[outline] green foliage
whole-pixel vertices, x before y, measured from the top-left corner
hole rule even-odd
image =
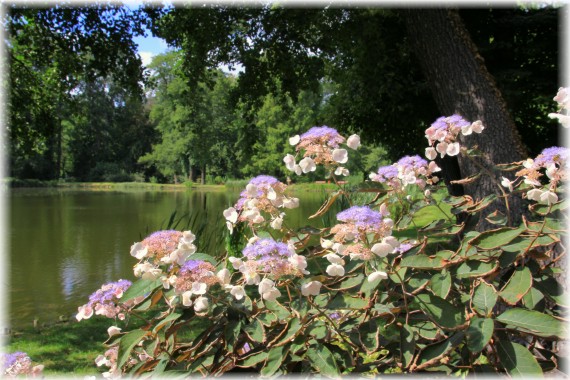
[[[285,227],[266,233],[253,224],[237,221],[227,239],[227,253],[221,260],[203,253],[192,253],[189,260],[201,260],[216,266],[218,280],[212,280],[205,294],[182,293],[165,285],[164,279],[142,277],[122,295],[121,304],[130,315],[139,315],[148,322],[143,326],[131,328],[107,343],[111,347],[118,347],[117,371],[139,376],[150,371],[154,374],[218,375],[246,370],[269,376],[302,372],[334,377],[354,373],[373,375],[396,373],[474,374],[481,370],[525,376],[542,375],[543,369],[556,368],[557,362],[552,343],[566,338],[565,309],[560,301],[564,295],[552,263],[560,239],[567,232],[560,222],[565,208],[563,199],[544,208],[532,206],[527,219],[517,226],[504,226],[480,232],[471,222],[458,222],[450,217],[462,210],[476,220],[493,203],[485,199],[479,201],[466,197],[445,197],[441,190],[433,195],[416,191],[413,196],[405,197],[408,189],[418,185],[408,185],[403,187],[367,189],[365,194],[340,186],[313,217],[322,216],[337,202],[344,207],[364,203],[374,209],[387,210],[389,205],[407,201],[402,215],[393,221],[394,234],[402,232],[397,250],[379,233],[360,229],[358,242],[341,237],[350,221],[319,230],[305,227],[293,232]],[[279,294],[270,300],[255,280],[240,279],[247,271],[242,255],[248,237],[254,233],[261,238],[278,233],[281,241],[294,243],[295,252],[302,256],[310,275],[280,274],[278,265],[261,271],[263,282],[271,279]],[[414,216],[434,207],[447,219],[433,219],[419,226],[414,224]],[[342,273],[332,274],[332,252],[342,257]],[[345,248],[331,248],[325,244],[332,234]],[[175,266],[156,264],[165,272],[182,273]],[[320,282],[316,293],[306,293],[303,286]],[[373,257],[362,260],[357,255],[362,251],[371,253]],[[142,348],[150,357],[141,361]],[[200,303],[204,297],[209,301],[204,309]],[[245,185],[237,180],[227,186]],[[182,335],[185,331],[193,331],[192,337]],[[322,243],[310,239],[311,235],[318,237]],[[389,247],[390,253],[375,253],[383,250]],[[262,194],[257,202],[267,201]],[[233,291],[244,290],[240,297]],[[498,214],[493,219],[502,224]],[[342,250],[354,249],[350,255]],[[140,261],[150,263],[153,257]]]

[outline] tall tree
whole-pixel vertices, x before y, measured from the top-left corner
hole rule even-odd
[[[8,101],[11,173],[18,175],[25,174],[24,166],[30,166],[30,159],[46,163],[29,173],[45,178],[58,178],[61,174],[62,155],[61,151],[63,134],[62,123],[66,112],[73,112],[73,96],[81,82],[93,82],[97,78],[112,75],[115,81],[135,93],[142,95],[139,83],[143,80],[140,59],[136,53],[136,47],[131,36],[143,33],[144,19],[139,12],[133,12],[119,4],[101,2],[82,7],[63,6],[33,7],[18,3],[8,5],[4,26],[7,32],[6,47],[10,79],[10,91]]]

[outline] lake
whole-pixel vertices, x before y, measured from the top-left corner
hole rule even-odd
[[[226,225],[222,213],[224,209],[234,204],[239,196],[238,192],[212,191],[95,191],[55,188],[51,189],[12,189],[7,197],[6,239],[8,254],[6,262],[8,279],[7,296],[8,314],[5,318],[12,328],[31,326],[34,319],[49,323],[56,322],[61,315],[71,319],[79,306],[88,301],[88,296],[105,283],[122,279],[134,280],[132,268],[136,261],[129,253],[131,245],[154,231],[165,228],[173,212],[180,231],[191,226],[199,226],[193,232],[204,235],[197,245],[198,251],[215,255],[223,252],[223,240],[220,236]],[[308,192],[296,195],[301,199],[301,208],[288,210],[285,222],[294,227],[307,225],[307,217],[316,212],[325,197],[323,192]],[[316,228],[323,225],[317,220]]]

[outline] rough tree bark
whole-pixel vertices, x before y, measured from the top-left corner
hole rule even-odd
[[[456,9],[431,9],[408,9],[401,11],[406,23],[409,38],[440,112],[446,116],[456,113],[470,121],[481,120],[485,127],[484,133],[462,137],[462,145],[470,147],[476,145],[485,154],[477,162],[494,174],[489,175],[470,160],[459,156],[460,173],[463,178],[483,172],[478,181],[464,186],[465,194],[481,200],[484,196],[494,193],[500,196],[501,193],[497,186],[502,175],[510,177],[504,173],[493,172],[492,164],[515,162],[526,158],[524,145],[494,79],[488,71]],[[522,211],[522,201],[519,197],[510,203],[510,214],[514,223],[520,221]],[[493,209],[499,209],[502,213],[506,212],[503,202],[495,202]]]

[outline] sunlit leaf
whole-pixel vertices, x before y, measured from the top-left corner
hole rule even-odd
[[[528,267],[519,267],[513,273],[511,277],[507,283],[499,293],[499,294],[504,301],[511,305],[514,305],[520,301],[524,295],[528,292],[532,285],[532,275]]]

